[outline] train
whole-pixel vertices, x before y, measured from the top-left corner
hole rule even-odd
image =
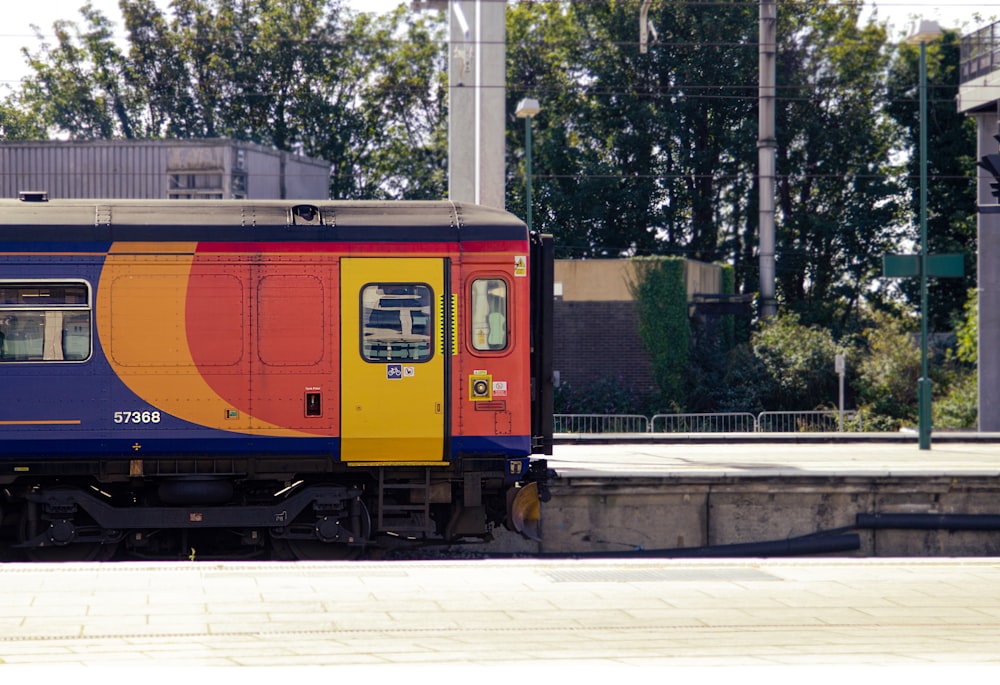
[[[538,539],[540,503],[547,499],[552,447],[552,236],[530,231],[522,220],[503,210],[448,201],[69,200],[33,191],[0,202],[0,544],[10,558],[49,561],[127,558],[354,559],[384,542],[486,540],[500,528]]]

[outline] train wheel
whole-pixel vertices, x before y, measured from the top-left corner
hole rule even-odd
[[[369,511],[362,501],[357,500],[356,531],[349,529],[354,526],[343,518],[323,517],[309,524],[312,535],[304,536],[300,534],[275,540],[275,550],[277,554],[297,560],[310,561],[344,561],[357,559],[363,554],[365,547],[364,543],[371,538],[371,519]],[[296,524],[293,529],[304,530],[303,524]]]
[[[54,563],[80,561],[107,561],[113,558],[117,551],[118,543],[104,543],[96,541],[82,541],[59,545],[55,544],[43,547],[19,548],[28,561],[48,563]],[[18,528],[18,544],[33,539],[46,528],[32,530],[26,517],[22,516]]]

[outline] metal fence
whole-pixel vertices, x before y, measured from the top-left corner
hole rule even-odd
[[[689,414],[658,414],[652,417],[650,432],[677,433],[752,432],[757,431],[757,419],[752,413],[691,413]]]
[[[858,411],[842,412],[835,410],[820,411],[782,411],[762,412],[756,415],[744,412],[720,413],[656,414],[651,420],[641,415],[560,414],[554,416],[554,433],[710,433],[813,432],[863,431],[862,416]]]
[[[757,418],[757,432],[837,432],[841,430],[863,431],[861,416],[858,412],[818,411],[798,412],[794,411],[775,411],[760,413]]]
[[[554,419],[554,433],[644,433],[649,432],[649,423],[647,417],[640,415],[606,415],[584,414],[555,414]]]

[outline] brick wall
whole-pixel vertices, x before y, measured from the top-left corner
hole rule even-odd
[[[553,362],[561,383],[568,383],[576,389],[582,389],[594,382],[607,377],[621,377],[626,385],[643,394],[656,390],[652,375],[652,365],[638,331],[638,319],[634,302],[612,301],[566,301],[557,299],[554,304],[554,339]]]

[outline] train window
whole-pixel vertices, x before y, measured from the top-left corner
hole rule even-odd
[[[361,291],[361,316],[362,356],[367,361],[377,363],[397,361],[422,362],[431,358],[433,349],[431,304],[433,300],[431,288],[423,284],[368,284]]]
[[[49,361],[83,361],[90,357],[91,346],[91,305],[89,284],[81,282],[59,282],[23,281],[19,282],[0,282],[0,362]]]
[[[481,351],[495,351],[505,349],[508,345],[508,293],[506,280],[498,278],[475,279],[472,284],[471,310],[472,342],[474,349]]]

